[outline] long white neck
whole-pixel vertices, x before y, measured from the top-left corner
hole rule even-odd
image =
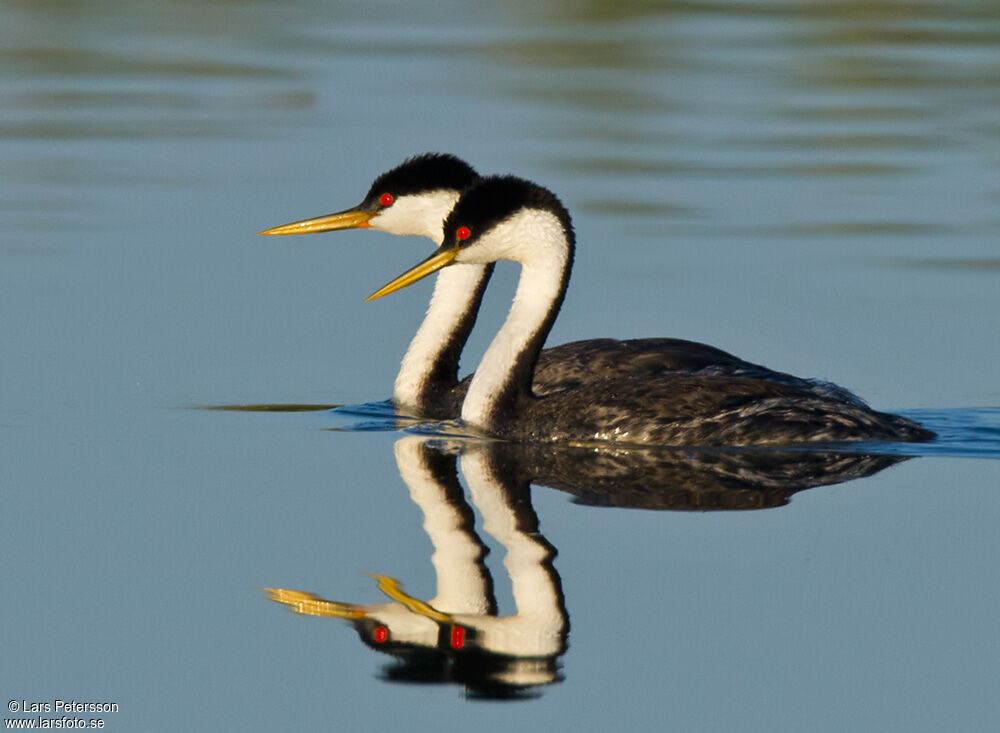
[[[433,607],[447,613],[487,614],[495,610],[492,583],[484,562],[487,549],[474,531],[474,514],[465,502],[455,467],[456,457],[437,452],[428,446],[426,437],[407,436],[395,442],[394,451],[400,476],[409,488],[411,498],[420,508],[424,515],[424,528],[434,548],[431,560],[436,571],[437,594],[427,602]]]
[[[515,614],[503,617],[462,618],[479,630],[477,644],[491,652],[522,656],[542,656],[558,654],[564,647],[564,634],[568,625],[560,579],[553,566],[556,550],[540,533],[538,519],[531,505],[528,483],[502,478],[494,468],[488,450],[473,450],[462,454],[460,461],[470,496],[483,517],[483,529],[498,540],[507,551],[504,563],[510,578],[512,595],[516,608]]]
[[[425,411],[442,397],[457,381],[458,360],[479,309],[483,291],[491,271],[487,265],[466,264],[452,266],[439,272],[426,315],[405,353],[395,381],[393,395],[397,403]]]
[[[393,396],[396,403],[426,415],[440,408],[444,398],[457,382],[458,360],[475,320],[486,283],[491,272],[488,266],[477,264],[447,268],[439,273],[427,312],[404,356],[394,384]],[[458,199],[459,191],[439,190],[417,195],[402,196],[390,207],[371,220],[370,226],[374,229],[396,234],[425,236],[440,246],[443,236],[442,227],[444,218]]]
[[[565,294],[573,252],[564,229],[556,217],[545,211],[527,210],[498,225],[485,244],[497,259],[510,259],[521,263],[522,270],[513,302],[507,318],[487,350],[473,378],[461,412],[462,419],[470,424],[493,430],[495,418],[512,408],[519,395],[529,395],[535,362]]]

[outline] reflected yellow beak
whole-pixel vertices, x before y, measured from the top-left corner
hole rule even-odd
[[[452,247],[447,249],[442,248],[423,261],[367,297],[364,302],[368,302],[410,285],[422,279],[453,262],[459,251],[459,247]]]
[[[326,600],[307,592],[292,589],[270,588],[261,588],[270,600],[286,605],[292,611],[299,614],[348,619],[364,618],[367,614],[365,609],[354,604],[349,604]]]
[[[263,230],[258,233],[264,235],[279,235],[316,233],[328,231],[369,227],[368,221],[375,216],[377,212],[371,210],[349,209],[344,211],[327,215],[321,217],[303,220]]]
[[[436,609],[428,604],[405,593],[397,580],[388,576],[373,574],[367,574],[377,581],[379,589],[389,597],[403,605],[412,612],[438,622],[452,623],[452,616]]]

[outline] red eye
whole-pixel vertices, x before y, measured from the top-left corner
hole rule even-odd
[[[385,643],[388,638],[388,628],[384,626],[380,626],[375,629],[374,634],[374,641],[378,643]]]
[[[380,198],[380,203],[384,206],[390,206],[394,202],[394,198],[392,194],[388,193],[383,193]]]
[[[469,238],[471,234],[470,229],[464,226],[460,226],[456,231],[456,235],[459,240],[464,240]]]

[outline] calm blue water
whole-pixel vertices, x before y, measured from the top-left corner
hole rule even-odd
[[[480,9],[463,3],[129,2],[74,3],[9,0],[0,7],[0,490],[0,660],[0,691],[9,701],[116,701],[119,712],[103,714],[107,730],[221,730],[547,727],[555,731],[627,725],[688,730],[934,731],[995,729],[1000,666],[997,520],[1000,515],[1000,246],[1000,11],[992,1],[854,2],[508,3]],[[462,537],[480,536],[501,615],[515,613],[505,542],[492,534],[507,492],[468,468],[470,448],[460,443],[463,494],[421,504],[396,463],[397,441],[417,439],[376,414],[202,410],[207,405],[361,404],[388,398],[399,359],[422,314],[429,283],[366,305],[361,298],[429,252],[429,243],[361,232],[282,240],[254,236],[262,228],[356,204],[376,174],[426,149],[455,152],[486,172],[514,172],[552,187],[571,208],[580,241],[571,289],[550,340],[668,335],[708,342],[760,364],[842,383],[881,409],[902,411],[939,431],[939,442],[864,460],[864,446],[824,469],[858,477],[838,484],[800,476],[792,497],[747,489],[775,480],[752,459],[686,456],[656,469],[678,487],[693,470],[704,492],[674,496],[674,508],[714,508],[719,467],[739,473],[747,503],[771,496],[775,507],[756,511],[628,510],[643,494],[535,486],[529,505],[549,546],[569,628],[565,650],[540,665],[532,698],[509,706],[471,702],[446,654],[427,660],[440,684],[388,682],[390,657],[361,643],[345,621],[287,614],[258,589],[293,588],[356,605],[390,602],[365,572],[394,577],[415,599],[432,599],[443,577],[425,523],[438,506],[475,519]],[[500,266],[463,366],[471,370],[506,310],[517,270]]]

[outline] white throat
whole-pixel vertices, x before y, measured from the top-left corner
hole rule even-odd
[[[458,256],[455,261],[494,261],[498,259],[508,259],[521,263],[522,270],[511,308],[505,321],[487,350],[473,378],[461,412],[462,419],[473,426],[489,427],[489,418],[519,356],[540,327],[560,294],[564,269],[568,265],[569,249],[564,229],[557,217],[546,211],[529,209],[518,213],[500,224]]]
[[[403,358],[394,385],[393,398],[399,404],[420,408],[419,402],[422,391],[436,362],[453,337],[470,306],[480,282],[485,275],[486,265],[465,264],[445,268],[438,273],[433,293],[425,316]]]
[[[394,385],[393,396],[396,403],[419,409],[424,407],[420,402],[424,388],[435,364],[449,344],[470,306],[485,272],[484,265],[466,265],[449,267],[439,273],[425,317],[404,355]],[[370,220],[371,228],[396,234],[425,236],[440,246],[443,236],[443,221],[459,197],[458,191],[440,190],[418,195],[400,196],[392,206]]]

